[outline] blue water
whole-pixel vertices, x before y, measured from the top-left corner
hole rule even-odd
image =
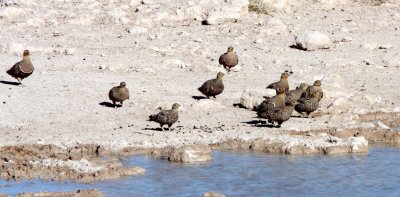
[[[176,164],[146,156],[137,156],[128,158],[124,163],[129,166],[143,166],[147,171],[145,175],[128,177],[115,180],[111,180],[88,184],[33,181],[0,181],[0,193],[13,194],[24,192],[53,191],[71,191],[79,189],[95,188],[103,192],[108,196],[201,196],[204,191],[216,191],[229,196],[400,196],[400,148],[387,147],[372,147],[367,155],[325,155],[301,156],[279,155],[250,153],[222,152],[217,151],[213,153],[213,161],[194,165]]]

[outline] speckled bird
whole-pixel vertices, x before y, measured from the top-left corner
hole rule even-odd
[[[301,114],[306,113],[309,118],[310,113],[311,113],[318,109],[319,105],[319,100],[321,96],[321,92],[316,91],[315,93],[314,91],[310,98],[300,98],[298,102],[300,102],[295,106],[295,110],[299,113]]]
[[[231,68],[237,65],[238,63],[238,57],[234,51],[232,46],[229,46],[226,53],[222,54],[219,59],[219,64],[223,65],[224,68],[229,72]]]
[[[285,90],[278,88],[276,90],[276,95],[273,97],[263,97],[266,99],[256,108],[258,117],[266,118],[269,111],[273,110],[276,108],[281,108],[285,107],[285,105],[286,95]]]
[[[318,100],[319,102],[323,97],[323,93],[321,85],[321,81],[320,80],[316,80],[313,85],[313,86],[308,87],[306,91],[302,94],[302,97],[306,98],[310,98],[313,93],[316,92],[320,92]]]
[[[121,82],[119,86],[116,86],[112,88],[109,92],[109,98],[113,103],[114,107],[117,107],[116,102],[120,102],[121,106],[123,105],[123,101],[129,99],[129,91],[127,87],[126,89],[126,84],[125,82]]]
[[[307,90],[308,86],[309,85],[305,83],[301,83],[295,90],[289,90],[291,91],[287,92],[286,97],[286,103],[291,103],[292,101],[296,101],[300,99],[303,93]]]
[[[179,109],[180,105],[181,104],[175,103],[172,105],[172,109],[168,110],[161,110],[158,114],[154,114],[149,116],[149,121],[153,121],[159,123],[162,130],[164,131],[163,125],[168,125],[168,130],[170,130],[171,126],[178,120],[179,116],[178,107]]]
[[[273,124],[276,122],[278,123],[278,127],[281,127],[281,124],[286,121],[289,120],[292,114],[297,103],[297,101],[292,101],[289,103],[284,107],[282,108],[276,108],[273,110],[272,110],[266,114],[266,118],[268,119],[268,122]]]
[[[289,91],[289,87],[288,78],[290,76],[289,72],[286,72],[285,70],[285,72],[281,74],[280,81],[272,83],[266,87],[268,88],[266,89],[275,89],[279,88],[283,89],[287,92]]]
[[[32,74],[34,70],[33,64],[32,63],[30,59],[30,55],[29,50],[24,50],[23,55],[23,59],[20,61],[16,63],[7,71],[6,72],[11,76],[18,80],[19,83],[22,84],[22,79],[26,78]]]
[[[207,81],[203,83],[201,87],[198,88],[199,91],[207,97],[207,98],[212,97],[216,98],[216,95],[218,95],[222,93],[224,89],[223,79],[224,75],[222,72],[218,72],[217,77],[214,79],[207,80]]]

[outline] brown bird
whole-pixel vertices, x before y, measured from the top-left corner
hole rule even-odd
[[[202,84],[202,86],[197,89],[202,93],[208,98],[211,96],[215,98],[217,98],[214,96],[218,95],[223,92],[224,88],[223,80],[224,75],[222,72],[218,72],[217,77],[214,79],[208,80]]]
[[[281,74],[280,81],[272,83],[266,87],[268,88],[266,89],[274,89],[279,88],[283,89],[287,92],[289,91],[289,87],[288,78],[290,76],[289,72],[285,71],[285,72]]]
[[[323,97],[323,92],[321,86],[321,82],[320,80],[316,80],[313,85],[313,86],[308,87],[306,91],[302,94],[302,97],[307,98],[307,99],[311,97],[311,95],[315,92],[320,92],[318,100],[319,102]]]
[[[278,88],[276,90],[276,95],[273,97],[263,97],[266,99],[256,108],[258,117],[266,118],[268,113],[272,110],[275,110],[275,108],[281,108],[285,107],[285,105],[286,95],[285,90]]]
[[[24,50],[23,55],[23,59],[20,61],[16,63],[7,71],[6,72],[11,76],[18,80],[19,83],[22,84],[21,80],[29,76],[33,73],[34,69],[34,68],[31,62],[29,54],[29,50]]]
[[[299,103],[295,106],[295,110],[299,113],[301,114],[306,113],[309,118],[310,113],[311,113],[318,109],[319,105],[319,100],[321,96],[321,92],[316,91],[315,93],[314,91],[310,98],[307,98],[303,97],[298,100]]]
[[[237,65],[238,63],[238,57],[233,50],[233,47],[231,46],[229,46],[226,53],[222,54],[219,59],[219,64],[223,65],[224,68],[229,72],[231,68]]]
[[[275,108],[275,109],[270,111],[266,116],[266,117],[268,120],[268,122],[273,124],[276,122],[278,123],[278,127],[281,127],[281,124],[286,121],[289,120],[293,112],[295,107],[298,102],[296,101],[292,101],[285,106],[286,107],[280,108]]]
[[[301,83],[295,90],[289,90],[291,91],[287,92],[286,99],[286,103],[291,103],[292,101],[296,101],[300,99],[303,93],[307,90],[308,86],[309,85],[305,83]]]
[[[158,114],[150,115],[149,117],[149,121],[153,121],[159,123],[162,130],[163,132],[164,130],[163,126],[166,125],[168,125],[168,130],[170,130],[171,126],[178,120],[179,116],[178,109],[180,106],[180,104],[176,103],[174,103],[171,110],[161,110]]]
[[[127,87],[126,89],[126,84],[125,82],[121,82],[119,86],[116,86],[112,88],[109,92],[109,99],[112,101],[115,108],[117,107],[116,102],[120,102],[121,106],[123,105],[123,101],[129,99],[129,91]]]

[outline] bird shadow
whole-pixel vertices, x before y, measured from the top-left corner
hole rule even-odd
[[[141,130],[146,130],[159,131],[163,131],[160,127],[156,127],[158,128],[144,128]],[[165,131],[169,131],[170,130],[166,128],[166,129],[163,130]]]
[[[109,102],[100,102],[99,105],[112,108],[115,108],[114,104],[113,104]],[[123,107],[120,105],[116,105],[116,107]]]
[[[243,123],[248,124],[253,126],[256,127],[261,127],[274,128],[278,128],[278,127],[271,124],[267,124],[267,122],[266,121],[258,120],[250,120],[252,121],[242,122]]]
[[[293,44],[295,45],[290,45],[289,47],[293,49],[299,49],[297,50],[308,51],[305,49],[301,48],[297,45]]]
[[[1,80],[3,81],[0,81],[0,83],[8,85],[11,85],[18,86],[22,84],[18,82],[5,81]]]
[[[207,99],[207,97],[201,96],[192,96],[193,99],[198,100]]]
[[[240,103],[235,103],[234,102],[233,107],[236,107],[246,109],[246,107]]]

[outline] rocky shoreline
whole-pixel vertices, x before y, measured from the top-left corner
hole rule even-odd
[[[166,159],[172,162],[203,162],[212,160],[211,152],[215,150],[252,151],[273,154],[292,154],[296,155],[319,154],[341,154],[368,153],[368,144],[387,144],[400,146],[400,133],[390,128],[374,127],[376,128],[355,128],[339,130],[331,129],[304,131],[281,131],[267,138],[258,138],[250,139],[240,138],[230,139],[208,144],[181,144],[176,146],[154,147],[126,147],[117,151],[93,144],[64,148],[54,145],[41,145],[37,144],[31,145],[4,146],[0,148],[0,177],[7,180],[38,179],[62,181],[67,180],[82,182],[89,182],[116,178],[124,176],[141,175],[145,173],[145,169],[138,167],[124,167],[121,162],[121,157],[140,154],[146,154],[162,159]],[[393,113],[380,113],[371,113],[360,116],[360,121],[374,122],[381,121],[388,125],[398,125],[400,117]],[[285,138],[278,137],[285,136]]]

